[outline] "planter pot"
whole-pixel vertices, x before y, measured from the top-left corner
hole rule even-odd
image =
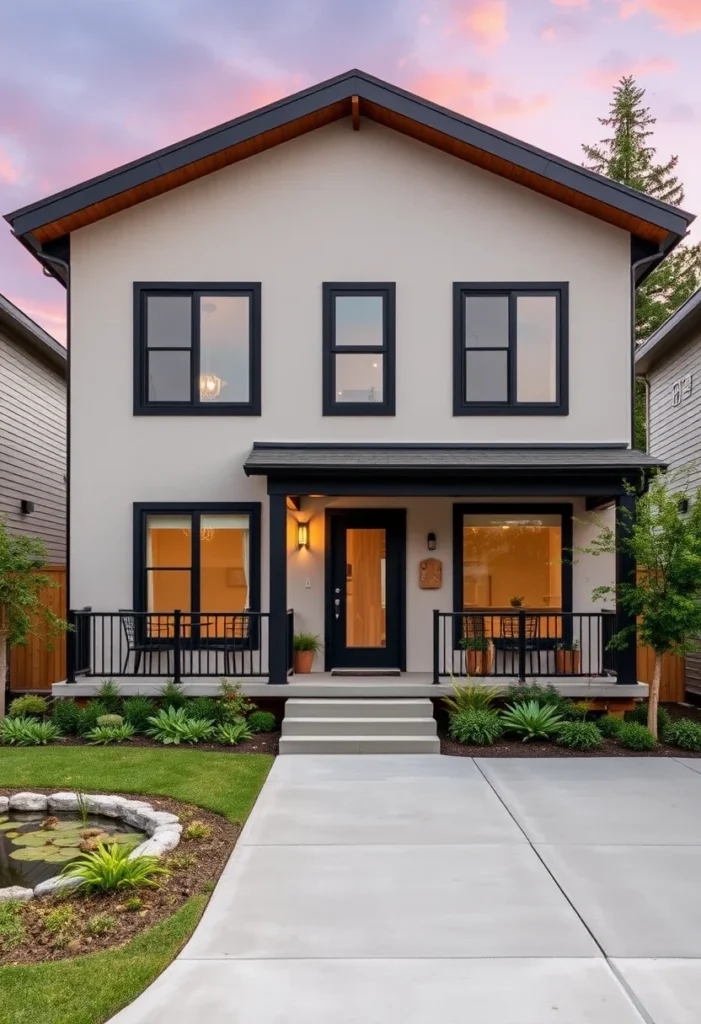
[[[491,644],[486,651],[474,650],[468,650],[465,652],[466,668],[468,676],[484,676],[489,674],[492,668],[493,656],[493,650]]]
[[[556,668],[558,673],[563,674],[579,674],[581,661],[581,651],[560,650],[556,650]]]
[[[294,651],[294,670],[295,674],[307,674],[311,672],[314,658],[314,651]]]

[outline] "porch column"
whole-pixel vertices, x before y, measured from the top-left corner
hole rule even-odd
[[[621,541],[629,535],[638,497],[634,494],[627,493],[616,499],[616,584],[633,581],[636,570],[635,558],[627,551],[622,550]],[[637,684],[637,637],[632,633],[625,648],[614,653],[617,673],[617,684]],[[625,610],[617,598],[616,607],[616,631],[635,624],[635,617]]]
[[[287,634],[287,517],[286,496],[282,494],[269,494],[269,611],[268,668],[270,684],[286,684],[288,651]]]

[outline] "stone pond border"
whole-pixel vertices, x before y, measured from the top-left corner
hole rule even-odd
[[[183,828],[177,815],[168,812],[156,811],[150,803],[108,794],[80,794],[80,801],[77,793],[67,791],[48,794],[22,792],[9,796],[0,796],[0,815],[12,810],[27,812],[55,812],[78,811],[82,800],[90,813],[121,819],[131,826],[145,832],[149,836],[130,853],[129,860],[143,855],[161,858],[179,845]],[[34,889],[15,886],[0,889],[0,902],[11,900],[28,900],[35,897],[50,896],[67,889],[77,888],[81,883],[79,879],[67,878],[59,875],[38,884]]]

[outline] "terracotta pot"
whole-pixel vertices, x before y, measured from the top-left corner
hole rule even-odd
[[[557,672],[563,674],[579,674],[581,661],[581,652],[577,650],[556,650],[556,664]]]
[[[485,650],[466,650],[466,666],[467,674],[471,676],[484,676],[489,674],[492,667],[493,653],[491,645]]]
[[[306,674],[311,672],[314,658],[314,651],[294,651],[294,668],[295,674]]]

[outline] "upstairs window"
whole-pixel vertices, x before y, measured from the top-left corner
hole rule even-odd
[[[134,408],[135,414],[194,415],[260,415],[260,284],[135,284],[135,387]]]
[[[566,415],[568,411],[567,378],[568,311],[568,284],[477,284],[455,283],[454,288],[454,415]]]
[[[324,380],[323,415],[360,415],[364,416],[391,415],[395,414],[394,371],[395,333],[395,284],[333,284],[325,283],[323,287],[323,376]]]

